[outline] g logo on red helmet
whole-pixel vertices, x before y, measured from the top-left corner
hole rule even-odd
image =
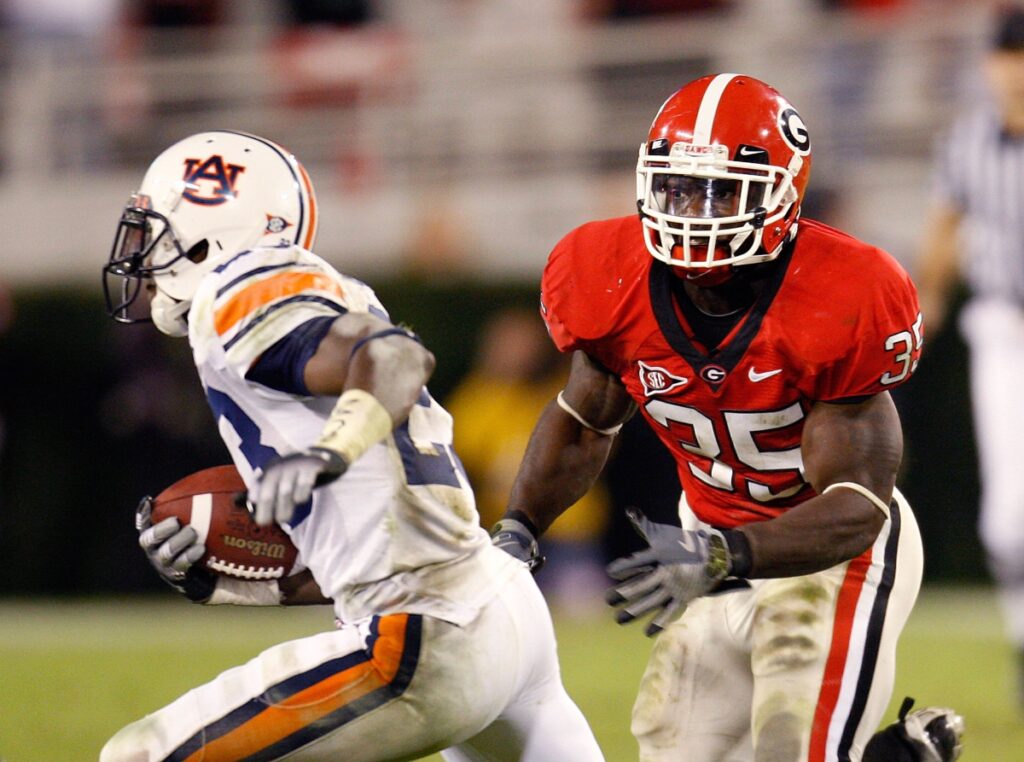
[[[785,141],[795,152],[802,156],[809,155],[811,148],[809,132],[803,120],[795,109],[788,107],[779,113],[779,130]]]

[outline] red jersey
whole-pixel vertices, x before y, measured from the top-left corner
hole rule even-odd
[[[887,253],[815,221],[801,220],[795,243],[784,248],[752,307],[713,352],[704,351],[674,301],[672,268],[653,259],[643,243],[639,219],[633,216],[585,224],[568,234],[554,249],[545,268],[542,285],[542,312],[553,340],[561,351],[582,350],[616,374],[674,458],[690,508],[704,522],[723,528],[769,519],[817,494],[804,479],[800,443],[805,420],[814,402],[878,394],[907,380],[916,368],[922,344],[922,322],[915,289],[905,270]]]

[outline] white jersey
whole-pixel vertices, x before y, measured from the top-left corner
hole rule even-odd
[[[299,507],[286,529],[299,551],[299,562],[310,570],[324,594],[334,600],[336,614],[343,623],[397,611],[431,615],[460,625],[469,622],[515,570],[517,562],[492,547],[478,517],[474,497],[452,445],[452,418],[424,389],[406,421],[356,461],[340,479],[315,491],[311,502]],[[235,255],[203,278],[189,313],[189,337],[199,374],[221,434],[243,479],[250,487],[269,459],[307,448],[317,440],[337,398],[300,396],[279,391],[245,379],[246,372],[263,353],[299,326],[316,317],[369,312],[388,319],[385,310],[369,286],[341,274],[317,255],[293,245],[258,248]]]

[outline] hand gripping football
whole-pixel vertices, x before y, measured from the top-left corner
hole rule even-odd
[[[246,508],[235,504],[236,496],[247,488],[233,464],[198,471],[169,486],[153,500],[152,524],[174,515],[183,526],[189,523],[195,530],[207,550],[198,563],[217,574],[251,580],[264,580],[281,578],[290,572],[296,560],[297,550],[286,533],[277,525],[260,527],[253,521]]]

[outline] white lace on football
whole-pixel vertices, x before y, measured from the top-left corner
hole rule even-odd
[[[284,576],[286,569],[282,566],[271,568],[261,568],[249,565],[243,565],[223,560],[211,555],[205,564],[212,570],[221,574],[247,580],[261,580],[278,579]]]

